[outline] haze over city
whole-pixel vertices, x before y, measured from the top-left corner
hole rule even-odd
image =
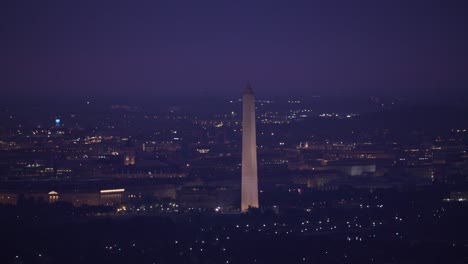
[[[275,1],[103,1],[1,1],[0,7],[0,90],[3,96],[0,111],[0,263],[370,263],[468,263],[468,97],[468,4],[464,1]]]
[[[146,97],[167,91],[196,93],[203,91],[234,95],[248,81],[255,83],[257,91],[266,96],[271,93],[283,95],[286,90],[302,96],[310,93],[335,94],[396,95],[419,97],[421,93],[435,97],[443,94],[466,94],[468,51],[466,5],[464,1],[362,1],[355,3],[343,1],[205,1],[201,3],[188,1],[93,1],[67,2],[4,1],[1,8],[2,38],[0,49],[2,76],[0,85],[8,92],[20,93],[71,95],[110,95]]]

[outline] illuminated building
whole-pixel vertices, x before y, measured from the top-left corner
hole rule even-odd
[[[131,141],[129,140],[126,145],[122,152],[123,152],[124,161],[124,165],[127,166],[131,165],[135,165],[135,157],[136,155],[134,147],[132,145]]]
[[[126,166],[130,165],[134,165],[135,163],[135,157],[134,152],[130,151],[129,150],[126,154],[125,152],[124,159],[124,165]]]
[[[55,191],[51,191],[48,193],[49,197],[49,203],[57,202],[59,198],[59,194]]]
[[[107,206],[111,206],[120,204],[122,201],[122,195],[125,191],[125,189],[106,189],[104,190],[100,190],[100,201],[99,203]]]
[[[247,86],[243,94],[243,112],[242,135],[242,172],[241,211],[245,211],[250,207],[259,208],[258,197],[258,187],[257,164],[256,137],[256,128],[254,94],[249,84]]]

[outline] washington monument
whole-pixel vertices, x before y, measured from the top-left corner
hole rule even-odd
[[[248,84],[243,94],[243,110],[242,133],[242,183],[241,206],[241,211],[245,211],[250,207],[259,208],[258,195],[257,159],[256,142],[256,122],[255,115],[254,94],[249,84]]]

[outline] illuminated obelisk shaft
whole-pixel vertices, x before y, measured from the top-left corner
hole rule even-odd
[[[254,98],[254,94],[249,84],[247,86],[243,94],[243,111],[242,134],[242,183],[241,206],[241,211],[245,211],[250,207],[259,208],[258,197],[258,188],[257,165],[256,140],[256,126]]]

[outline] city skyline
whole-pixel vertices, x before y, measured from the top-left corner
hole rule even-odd
[[[116,0],[49,1],[14,0],[0,2],[0,89],[3,98],[0,109],[0,263],[225,264],[386,264],[391,263],[468,264],[468,4],[465,0],[364,0],[230,1],[144,0],[140,1]]]
[[[163,107],[106,103],[80,99],[78,103],[39,107],[24,102],[14,107],[4,106],[0,109],[0,218],[0,262],[99,263],[134,263],[143,260],[159,263],[337,263],[372,263],[409,262],[436,264],[448,262],[461,264],[466,258],[467,216],[468,123],[462,107],[423,107],[388,98],[366,97],[356,101],[350,98],[335,101],[322,97],[269,100],[254,98],[253,91],[247,87],[242,100],[237,96],[231,99],[190,98],[180,107],[167,104]],[[249,205],[260,210],[248,210]]]

